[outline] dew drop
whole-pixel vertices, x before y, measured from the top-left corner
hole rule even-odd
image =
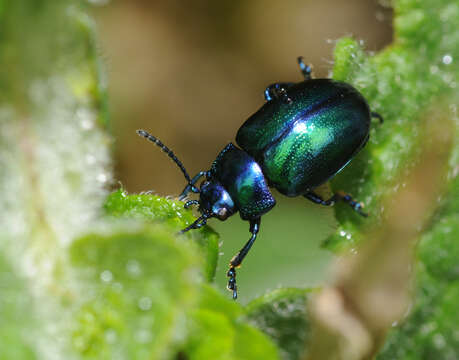
[[[123,285],[121,283],[117,282],[115,283],[113,283],[112,288],[117,292],[121,292],[123,288]]]
[[[126,269],[129,274],[133,276],[137,276],[141,274],[141,268],[139,262],[135,260],[129,260],[126,265]]]
[[[88,165],[92,165],[95,164],[96,160],[95,156],[91,155],[93,154],[88,154],[86,157],[86,161]]]
[[[111,271],[107,270],[104,270],[100,275],[100,279],[104,282],[109,282],[113,279],[113,275],[112,275]]]
[[[108,4],[109,2],[110,4],[110,0],[88,0],[89,3],[97,6],[103,6]]]
[[[116,342],[117,338],[117,336],[116,332],[112,329],[108,329],[105,333],[105,338],[107,342],[108,343],[112,344]]]
[[[436,326],[432,323],[428,323],[423,325],[422,325],[420,330],[421,334],[426,335],[430,334],[434,330]]]
[[[445,65],[448,65],[452,63],[453,59],[451,55],[449,54],[447,54],[443,56],[442,61]]]
[[[436,74],[437,73],[439,69],[438,66],[433,65],[433,66],[430,67],[430,71],[432,74]]]
[[[79,336],[75,338],[74,337],[73,344],[75,347],[76,348],[80,350],[85,350],[86,348],[86,344],[85,339],[81,336]]]
[[[77,110],[76,115],[80,121],[80,124],[81,128],[85,130],[89,130],[93,128],[94,124],[93,117],[91,113],[88,109],[82,108],[81,108]]]
[[[450,84],[452,81],[453,83],[453,76],[449,73],[447,73],[443,75],[442,78],[444,82]]]
[[[102,182],[100,183],[105,183],[107,180],[107,175],[103,173],[101,173],[97,175],[97,181]]]
[[[93,128],[93,122],[89,119],[83,119],[80,124],[81,124],[82,129],[87,130],[89,130]]]
[[[140,343],[146,343],[150,342],[152,338],[152,333],[145,329],[140,329],[136,332],[135,337],[135,339]]]
[[[442,334],[437,334],[433,336],[433,341],[435,345],[438,349],[444,348],[446,344],[446,342]]]
[[[152,305],[152,300],[148,297],[141,297],[138,302],[138,306],[141,310],[146,311],[150,310],[150,309]]]

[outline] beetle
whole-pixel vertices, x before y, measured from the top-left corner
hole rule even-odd
[[[312,79],[310,66],[303,63],[303,57],[298,57],[298,63],[305,80],[298,83],[283,82],[269,85],[264,92],[265,104],[242,125],[236,135],[237,146],[231,142],[222,149],[208,171],[201,171],[191,178],[182,163],[171,150],[158,139],[144,130],[137,130],[138,134],[156,144],[174,161],[184,174],[187,184],[178,199],[184,200],[190,192],[199,194],[199,200],[188,200],[184,205],[185,209],[197,204],[201,216],[180,233],[203,227],[209,218],[215,217],[222,221],[239,212],[241,218],[249,222],[250,238],[240,251],[231,259],[228,272],[228,288],[232,293],[233,300],[237,298],[236,271],[251,248],[260,229],[260,218],[277,204],[269,188],[275,188],[282,194],[290,197],[303,196],[314,203],[329,206],[342,200],[363,217],[368,215],[362,211],[363,205],[344,192],[337,192],[328,199],[324,199],[313,190],[328,181],[346,166],[365,145],[369,138],[371,118],[383,119],[379,114],[371,111],[365,98],[350,84],[330,79]],[[195,184],[204,177],[199,187]]]

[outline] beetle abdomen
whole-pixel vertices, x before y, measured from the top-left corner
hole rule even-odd
[[[243,125],[237,135],[237,143],[259,162],[270,185],[274,187],[287,196],[299,195],[327,181],[349,162],[365,143],[368,138],[370,119],[369,107],[360,93],[348,84],[326,79],[318,79],[303,82],[294,86],[287,91],[292,101],[290,105],[279,100],[275,100],[266,104]],[[267,134],[271,137],[269,141]]]

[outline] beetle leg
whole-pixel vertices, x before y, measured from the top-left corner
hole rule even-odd
[[[362,216],[366,217],[369,215],[362,211],[363,205],[362,203],[356,201],[348,194],[340,191],[334,194],[330,199],[326,200],[322,199],[319,195],[311,191],[303,195],[303,196],[314,203],[323,205],[328,206],[333,206],[336,202],[341,201],[348,203],[352,208]]]
[[[289,97],[287,93],[287,89],[293,85],[295,85],[292,83],[276,83],[269,85],[265,90],[264,95],[266,101],[270,101],[274,99],[282,99],[285,103],[289,104],[293,101]]]
[[[371,112],[370,114],[372,118],[377,118],[379,121],[381,125],[384,121],[383,116],[376,112]]]
[[[300,69],[306,81],[307,80],[311,80],[312,76],[312,69],[311,65],[308,65],[303,62],[303,57],[301,56],[297,58],[297,59]]]
[[[185,209],[188,209],[190,206],[195,205],[199,205],[199,201],[197,200],[190,200],[186,202],[184,206]]]
[[[230,267],[227,273],[227,277],[229,278],[227,288],[233,293],[232,295],[233,299],[237,299],[236,269],[236,268],[240,266],[243,260],[250,250],[257,236],[259,230],[260,224],[260,218],[250,221],[250,227],[251,237],[241,250],[231,259],[230,263]]]
[[[207,174],[207,171],[202,171],[200,172],[192,178],[188,185],[187,185],[179,196],[178,198],[179,200],[183,200],[187,195],[190,191],[194,193],[199,193],[199,189],[198,189],[194,186],[199,179]]]
[[[190,230],[194,229],[198,229],[207,224],[207,219],[210,217],[206,214],[203,214],[202,216],[197,219],[191,224],[187,227],[183,229],[178,233],[179,235],[184,233]]]

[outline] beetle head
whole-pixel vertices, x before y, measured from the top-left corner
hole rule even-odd
[[[199,209],[202,214],[208,217],[215,217],[223,221],[235,213],[235,206],[233,201],[229,194],[221,184],[217,182],[211,181],[204,181],[201,185],[200,190]]]

